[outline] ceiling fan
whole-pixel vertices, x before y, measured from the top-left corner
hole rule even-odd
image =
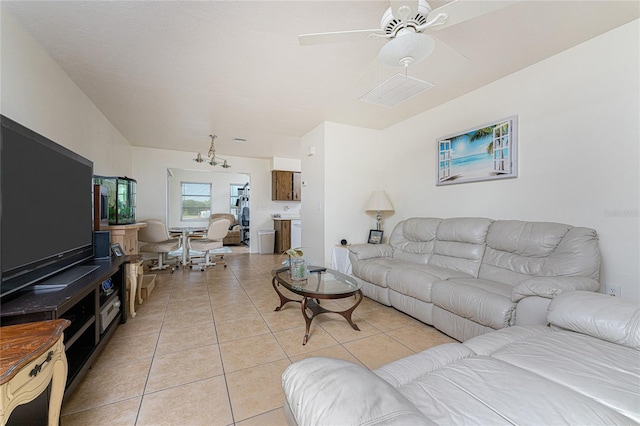
[[[371,29],[305,34],[298,35],[299,44],[304,45],[373,39],[385,39],[390,40],[380,49],[378,57],[382,63],[391,67],[406,67],[426,59],[433,51],[435,47],[434,38],[426,33],[452,26],[508,6],[519,0],[492,1],[456,0],[432,10],[427,0],[390,0],[390,6],[383,15],[379,29]]]

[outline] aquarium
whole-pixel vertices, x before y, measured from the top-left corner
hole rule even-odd
[[[112,225],[131,224],[136,222],[136,180],[125,177],[116,177],[94,176],[94,184],[105,186],[108,190],[109,224]]]

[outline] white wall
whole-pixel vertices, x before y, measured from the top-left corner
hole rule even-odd
[[[388,166],[385,162],[385,140],[381,131],[333,123],[326,123],[325,160],[325,220],[327,224],[325,231],[327,246],[325,250],[325,264],[330,263],[331,249],[344,238],[351,243],[366,243],[370,229],[375,229],[375,212],[365,212],[372,190],[388,190],[385,170]],[[386,214],[384,218],[391,216]]]
[[[181,204],[182,200],[181,185],[184,182],[188,182],[207,183],[211,184],[212,198],[211,196],[212,206],[210,213],[230,213],[230,184],[236,184],[243,185],[249,181],[249,176],[245,174],[215,171],[210,170],[206,171],[197,171],[181,169],[171,169],[172,176],[168,176],[168,205],[167,209],[168,219],[161,217],[167,223],[169,227],[190,226],[208,226],[209,216],[205,217],[198,221],[188,221],[186,222],[181,220]],[[139,217],[139,220],[148,219]]]
[[[283,158],[279,157],[274,157],[271,161],[272,166],[272,170],[277,170],[294,171],[298,172],[301,171],[301,163],[300,159]]]
[[[388,192],[396,211],[387,220],[383,228],[388,233],[398,221],[414,216],[452,217],[461,216],[484,216],[489,218],[560,222],[578,226],[592,227],[599,232],[602,258],[601,282],[621,286],[624,299],[640,300],[640,193],[639,20],[628,24],[445,104],[382,131],[384,161],[377,162],[374,173],[354,166],[366,176],[341,170],[337,163],[324,173],[338,173],[343,179],[326,179],[325,194],[344,192],[353,194],[353,201],[340,218],[328,217],[326,229],[352,228],[354,223],[367,218],[362,211],[372,185],[363,188],[363,178]],[[519,115],[519,175],[517,179],[436,187],[436,138],[512,115]],[[351,130],[334,126],[335,133],[326,133],[335,141],[352,134]],[[380,158],[362,150],[363,161],[376,161]],[[325,250],[336,242],[325,240]]]
[[[140,147],[133,147],[133,174],[137,181],[137,218],[166,218],[167,194],[167,168],[206,171],[212,171],[212,167],[205,163],[197,164],[193,160],[196,153]],[[264,229],[273,229],[272,212],[279,208],[271,199],[271,167],[270,160],[241,157],[227,157],[232,169],[215,168],[216,173],[223,173],[236,174],[240,173],[249,175],[251,188],[250,208],[251,222],[250,251],[258,252],[257,231]]]
[[[315,154],[311,156],[304,155],[302,159],[302,208],[303,228],[302,245],[306,248],[305,257],[314,264],[329,266],[332,248],[344,239],[351,243],[366,242],[369,230],[375,227],[375,214],[365,212],[372,190],[385,189],[385,180],[380,165],[384,160],[383,148],[385,143],[382,132],[375,130],[329,122],[325,122],[314,129],[302,138],[302,153],[308,153],[310,148],[314,146]]]
[[[309,131],[301,140],[301,152],[308,152],[310,146],[315,147],[315,156],[303,156],[301,160],[302,165],[301,179],[303,183],[301,193],[302,243],[303,250],[306,259],[316,266],[325,264],[324,254],[326,245],[324,232],[325,228],[324,206],[325,196],[325,155],[324,148],[326,122]]]
[[[11,119],[93,161],[94,165],[94,174],[104,175],[131,176],[131,147],[129,143],[43,49],[8,13],[0,7],[1,68],[0,81],[0,112]]]

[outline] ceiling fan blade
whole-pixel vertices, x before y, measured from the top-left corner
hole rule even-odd
[[[419,4],[418,0],[390,0],[392,14],[394,18],[401,21],[405,21],[409,18],[413,17],[417,13]]]
[[[320,33],[302,34],[297,36],[300,44],[301,45],[308,45],[343,42],[362,41],[369,39],[369,35],[384,35],[385,33],[379,29],[368,29],[366,30],[358,30]]]
[[[429,27],[434,30],[438,30],[449,27],[500,9],[504,8],[520,1],[520,0],[483,1],[483,2],[454,0],[430,12],[426,21],[431,21],[441,14],[445,14],[447,18],[444,23],[435,25]]]

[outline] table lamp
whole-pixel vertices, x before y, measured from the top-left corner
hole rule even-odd
[[[368,206],[366,211],[376,211],[376,230],[381,231],[381,211],[394,211],[394,208],[387,195],[385,191],[373,191],[370,198]]]

